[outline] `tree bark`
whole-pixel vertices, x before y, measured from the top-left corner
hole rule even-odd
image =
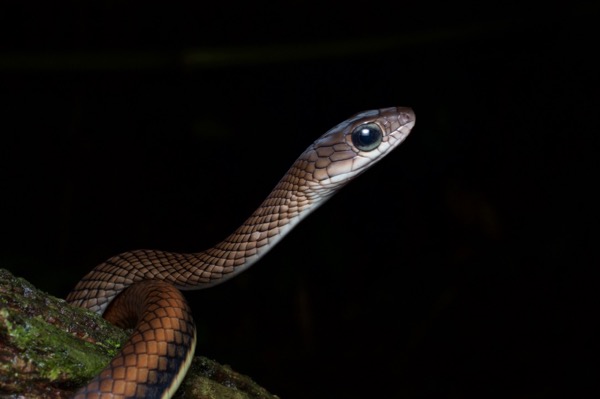
[[[92,312],[71,306],[64,301],[38,290],[23,279],[14,277],[10,272],[0,268],[0,397],[37,399],[46,398],[69,398],[74,391],[102,369],[118,351],[129,334],[110,324]],[[186,377],[174,398],[199,399],[278,399],[249,378],[211,360],[196,356]]]

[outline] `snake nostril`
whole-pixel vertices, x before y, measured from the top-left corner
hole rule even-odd
[[[406,123],[410,122],[411,118],[410,119],[410,114],[406,112],[403,112],[399,114],[399,118],[402,124],[406,124]]]
[[[398,118],[401,125],[405,125],[407,124],[415,121],[414,112],[413,114],[412,110],[408,109],[409,110],[401,112],[398,114]]]

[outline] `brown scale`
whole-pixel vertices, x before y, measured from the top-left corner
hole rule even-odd
[[[171,390],[180,370],[189,366],[196,335],[190,309],[181,292],[171,284],[158,280],[145,280],[128,287],[112,301],[103,315],[108,321],[122,328],[135,328],[134,332],[118,354],[105,369],[75,395],[74,399],[133,398],[157,398],[162,396],[163,392]]]
[[[132,397],[147,398],[169,398],[179,384],[195,348],[195,331],[188,307],[178,289],[202,289],[221,283],[245,270],[261,257],[297,223],[355,177],[374,164],[406,138],[414,125],[415,117],[411,108],[394,107],[360,113],[334,127],[313,143],[296,161],[260,206],[235,232],[212,248],[201,252],[188,254],[151,250],[137,250],[118,255],[99,265],[85,276],[68,296],[67,301],[74,305],[87,308],[101,314],[114,324],[125,327],[135,325],[134,333],[121,352],[102,372],[76,394],[76,398]],[[367,124],[375,124],[382,133],[381,142],[374,148],[362,151],[353,143],[352,134],[356,128]]]

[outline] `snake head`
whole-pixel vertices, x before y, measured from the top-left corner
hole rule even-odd
[[[401,107],[393,107],[362,112],[355,115],[331,129],[313,143],[302,155],[297,161],[296,167],[306,172],[304,178],[311,186],[320,186],[325,192],[329,188],[333,188],[346,183],[375,163],[405,140],[415,123],[415,115],[411,108]]]

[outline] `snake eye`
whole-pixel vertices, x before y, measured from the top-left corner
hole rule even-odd
[[[382,140],[383,135],[378,125],[374,123],[369,123],[358,126],[352,133],[352,142],[356,148],[362,151],[371,151],[378,147]]]

